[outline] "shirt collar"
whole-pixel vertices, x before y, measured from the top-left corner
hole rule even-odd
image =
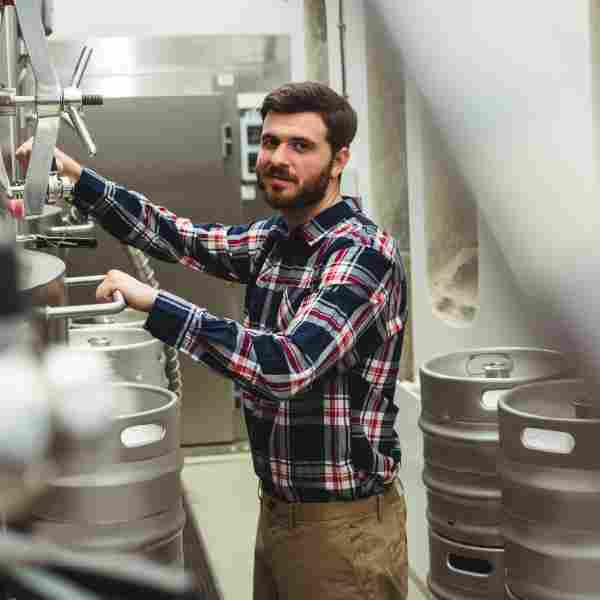
[[[340,200],[333,205],[319,213],[310,221],[297,227],[290,233],[286,222],[283,217],[279,217],[275,227],[280,233],[282,238],[287,238],[291,236],[297,239],[301,239],[306,242],[309,246],[313,246],[342,222],[350,218],[356,214],[362,212],[361,202],[360,198],[347,196],[342,196]]]

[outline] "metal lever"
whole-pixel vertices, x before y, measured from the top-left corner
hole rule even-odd
[[[67,113],[70,117],[76,131],[86,148],[90,156],[94,156],[97,152],[97,148],[86,125],[84,120],[79,111],[73,106],[69,106],[67,109]]]
[[[82,115],[78,109],[78,105],[99,105],[103,103],[103,98],[99,95],[82,95],[79,89],[82,80],[89,63],[93,50],[89,46],[84,46],[76,63],[72,77],[70,87],[66,88],[63,93],[64,99],[64,110],[62,114],[64,120],[70,123],[77,133],[91,156],[95,155],[97,151],[96,146],[86,125]],[[74,102],[67,103],[68,98],[73,98]]]

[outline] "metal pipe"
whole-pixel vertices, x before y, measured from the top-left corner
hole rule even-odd
[[[127,306],[123,296],[120,291],[115,290],[113,294],[113,298],[112,302],[99,304],[49,307],[34,309],[34,312],[41,314],[47,319],[61,319],[99,316],[116,314],[123,311]]]
[[[81,84],[81,81],[84,75],[91,57],[93,49],[90,47],[84,46],[81,52],[75,67],[72,77],[71,83],[71,87],[79,88]]]
[[[339,17],[338,26],[340,34],[340,59],[341,67],[342,89],[342,94],[344,98],[348,98],[347,87],[346,62],[345,41],[346,31],[347,27],[344,20],[344,11],[343,0],[339,0]]]
[[[19,75],[19,49],[18,26],[16,11],[15,7],[10,5],[4,5],[2,24],[3,47],[6,67],[6,79],[5,84],[7,88],[13,89],[17,90]],[[18,116],[9,116],[8,121],[9,130],[8,139],[8,152],[10,164],[10,173],[11,181],[13,182],[20,178],[20,170],[18,161],[15,158],[15,153],[19,143],[18,134]]]

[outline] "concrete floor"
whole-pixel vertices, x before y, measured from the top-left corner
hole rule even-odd
[[[193,513],[208,549],[210,563],[224,600],[252,600],[252,588],[253,552],[258,514],[257,480],[252,467],[250,455],[247,451],[237,451],[233,451],[186,457],[182,479]],[[418,393],[409,387],[404,387],[399,391],[398,400],[402,417],[399,421],[399,429],[403,442],[403,465],[401,476],[407,500],[408,520],[409,560],[411,567],[411,577],[409,581],[409,600],[423,600],[431,598],[426,589],[425,579],[428,569],[429,556],[425,510],[426,502],[425,489],[421,481],[423,458],[421,436],[417,424],[420,408]]]

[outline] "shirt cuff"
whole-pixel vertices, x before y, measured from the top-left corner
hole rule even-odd
[[[155,300],[144,326],[152,335],[171,347],[178,348],[182,345],[186,332],[189,328],[193,320],[197,326],[199,313],[205,312],[193,304],[171,293],[161,290]]]
[[[100,200],[104,198],[108,181],[103,177],[92,170],[87,168],[83,168],[81,175],[73,190],[73,204],[78,208],[86,212],[91,211],[96,203]]]

